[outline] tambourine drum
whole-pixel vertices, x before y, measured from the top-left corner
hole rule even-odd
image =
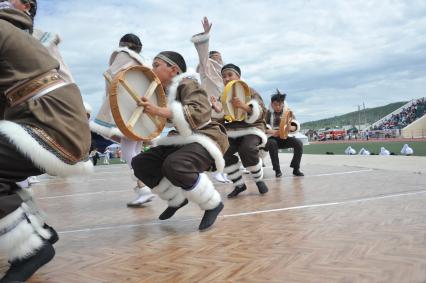
[[[167,104],[167,99],[160,81],[152,71],[146,67],[138,65],[127,68],[117,74],[112,81],[110,86],[109,99],[112,115],[115,122],[120,131],[128,138],[132,140],[143,141],[149,141],[158,136],[162,131],[166,123],[166,119],[158,116],[153,116],[143,112],[143,106],[138,106],[138,102],[142,96],[148,98],[150,102],[164,108]]]
[[[235,121],[243,121],[246,116],[246,112],[241,109],[235,109],[232,104],[232,97],[238,97],[243,103],[247,103],[251,100],[250,90],[248,86],[244,81],[238,80],[234,80],[230,82],[225,86],[224,92],[221,97],[221,101],[225,115],[225,120],[230,122]]]
[[[279,135],[281,139],[287,139],[290,132],[291,127],[291,123],[294,118],[293,112],[289,109],[286,109],[281,119],[279,127]]]

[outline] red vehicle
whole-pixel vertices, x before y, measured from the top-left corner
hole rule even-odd
[[[338,129],[334,129],[336,130],[327,130],[323,132],[318,135],[320,141],[329,140],[343,140],[346,134],[346,130]]]

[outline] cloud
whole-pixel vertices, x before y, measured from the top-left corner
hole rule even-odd
[[[65,1],[39,0],[39,10],[35,25],[42,29],[59,33],[63,39],[61,50],[76,79],[85,99],[97,109],[104,96],[104,84],[102,73],[106,70],[109,56],[123,34],[132,32],[140,36],[144,45],[142,56],[152,58],[161,50],[174,50],[183,54],[189,66],[195,67],[198,60],[196,52],[188,38],[202,30],[200,21],[205,14],[213,23],[210,48],[222,52],[224,60],[239,65],[248,84],[261,93],[268,104],[269,96],[277,87],[288,93],[287,99],[300,121],[306,121],[329,117],[356,110],[358,104],[365,103],[366,107],[373,107],[393,102],[425,96],[426,76],[426,2],[421,0],[345,1],[311,1],[307,0],[273,1],[236,0],[231,3],[227,1],[153,1],[129,0],[124,2],[112,0],[94,1],[73,0]]]

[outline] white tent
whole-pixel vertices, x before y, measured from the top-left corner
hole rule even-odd
[[[401,154],[408,156],[408,155],[412,155],[414,153],[413,149],[408,146],[408,144],[404,144],[403,148],[401,150]]]
[[[379,155],[385,156],[389,156],[390,154],[389,149],[388,151],[385,147],[381,147],[381,149]]]
[[[346,153],[344,154],[350,155],[354,155],[356,154],[356,150],[354,149],[350,146],[348,146],[344,152]]]

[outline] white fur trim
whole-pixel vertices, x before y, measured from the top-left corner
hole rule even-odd
[[[176,186],[172,185],[170,181],[166,178],[163,178],[157,186],[152,189],[152,192],[156,194],[163,200],[169,201],[168,202],[168,206],[173,207],[178,207],[184,202],[185,198],[182,189]]]
[[[296,124],[293,126],[296,126],[296,130],[291,132],[292,135],[294,135],[298,133],[300,131],[301,127],[299,122],[295,120],[293,120],[292,119],[291,124]]]
[[[83,101],[83,103],[86,113],[90,116],[92,115],[90,114],[94,111],[93,110],[92,106],[88,103]]]
[[[237,181],[238,182],[233,182],[233,186],[234,188],[237,187],[241,186],[245,184],[244,181],[244,179],[242,178]]]
[[[90,121],[89,124],[91,131],[92,131],[102,136],[107,139],[111,139],[113,136],[117,136],[121,138],[125,137],[117,127],[107,127],[99,124],[94,121]]]
[[[242,173],[240,169],[241,162],[240,164],[240,162],[236,162],[238,163],[225,167],[224,172],[227,173],[227,178],[233,182],[233,186],[235,187],[240,186],[244,184],[244,180],[242,177]],[[235,182],[233,181],[237,179],[239,179],[239,180]],[[235,173],[231,174],[232,172],[236,172]]]
[[[208,210],[216,208],[220,204],[221,200],[220,194],[216,191],[212,182],[205,173],[199,174],[199,179],[197,185],[192,189],[188,191],[183,192],[186,197],[191,201],[199,205],[202,210]]]
[[[253,127],[249,128],[242,128],[237,130],[229,129],[227,130],[227,134],[229,138],[236,138],[244,136],[251,134],[258,136],[262,139],[261,143],[258,147],[260,148],[265,147],[265,146],[267,142],[267,137],[265,133],[261,130],[257,128]]]
[[[50,239],[52,236],[51,232],[47,229],[43,228],[44,222],[44,220],[35,215],[29,214],[28,217],[30,220],[34,230],[39,236],[46,240]]]
[[[164,191],[159,195],[161,199],[166,200],[168,200],[174,198],[177,193],[179,188],[175,186],[171,185]]]
[[[6,229],[17,222],[20,218],[21,219],[24,214],[24,210],[20,206],[19,208],[0,219],[0,231]]]
[[[172,120],[174,125],[178,131],[182,136],[190,136],[192,132],[192,130],[188,122],[185,117],[182,105],[181,103],[175,100],[176,101],[171,102],[170,106],[169,107],[172,113]]]
[[[29,219],[36,233],[43,238],[47,240],[47,239],[51,238],[52,234],[51,233],[48,229],[44,229],[43,226],[45,224],[44,220],[39,214],[39,213],[38,209],[33,200],[31,201],[31,205],[28,205],[28,203],[22,203],[21,206],[24,211]]]
[[[266,148],[260,148],[259,151],[259,157],[264,160],[265,159],[266,159],[269,154],[269,152],[264,149]]]
[[[232,181],[239,178],[240,177],[242,177],[242,173],[240,169],[241,164],[240,162],[236,162],[238,163],[225,167],[224,171],[227,175],[228,179]],[[240,181],[237,181],[237,183],[240,183]],[[233,172],[235,173],[232,173]]]
[[[26,219],[22,219],[17,226],[7,233],[1,236],[0,237],[0,251],[4,252],[7,258],[11,261],[18,259],[22,259],[27,257],[31,255],[39,248],[43,245],[42,239],[36,234],[34,229],[32,225],[28,223]],[[4,218],[0,222],[0,228],[6,228],[14,223],[24,215],[24,211],[21,207],[16,210]]]
[[[22,207],[24,207],[26,212],[30,214],[32,214],[38,218],[40,222],[44,223],[47,218],[46,214],[39,208],[33,196],[33,193],[31,189],[21,189],[16,192],[20,197],[23,201]]]
[[[247,170],[251,172],[255,172],[262,168],[262,162],[259,158],[259,162],[255,165],[247,167],[246,168]]]
[[[43,147],[20,126],[19,124],[8,121],[0,121],[0,133],[4,134],[8,139],[12,143],[16,146],[18,150],[26,156],[38,167],[46,171],[47,174],[64,177],[72,175],[88,174],[93,172],[93,165],[91,161],[82,161],[72,165],[67,164],[62,161],[52,153],[47,150]]]
[[[241,176],[242,178],[242,173],[240,170],[238,171],[233,174],[228,174],[228,179],[232,181],[240,178]]]
[[[17,190],[16,192],[22,200],[24,202],[34,199],[33,198],[34,193],[33,193],[32,189],[26,188],[25,189]]]
[[[168,200],[168,206],[173,207],[178,207],[184,202],[186,198],[184,194],[182,189],[177,187],[173,187],[176,188],[180,191],[174,196],[174,197]]]
[[[260,158],[258,163],[259,164],[257,164],[253,166],[246,167],[247,170],[250,171],[250,172],[252,176],[256,182],[262,180],[263,178],[263,172],[262,161]],[[259,171],[258,173],[253,173],[256,172]]]
[[[197,34],[193,36],[192,35],[191,42],[195,44],[200,43],[202,43],[208,40],[209,40],[210,36],[210,34],[208,33],[199,33],[201,34]]]
[[[123,52],[125,52],[132,58],[142,65],[146,67],[150,67],[149,66],[144,58],[139,54],[132,50],[127,47],[120,47],[113,51],[113,52],[110,58],[109,64],[111,65],[118,53]]]
[[[252,112],[252,113],[246,115],[245,122],[251,124],[257,121],[260,117],[262,111],[260,106],[258,102],[256,100],[252,99],[248,104],[250,106],[251,104]]]
[[[167,89],[167,95],[169,104],[174,101],[176,100],[177,89],[180,83],[185,79],[191,79],[195,80],[200,84],[201,84],[200,79],[200,75],[194,71],[192,70],[187,70],[187,72],[181,74],[174,77],[170,85]]]
[[[206,149],[215,161],[216,169],[219,172],[223,172],[225,166],[225,162],[223,158],[223,155],[218,146],[213,140],[206,136],[201,134],[193,134],[187,137],[179,135],[175,135],[163,137],[157,140],[157,145],[169,146],[167,145],[184,145],[196,142],[198,143]]]
[[[172,184],[171,183],[167,178],[162,178],[159,184],[153,188],[152,189],[152,193],[159,195],[166,191]]]
[[[224,173],[228,174],[237,170],[238,169],[239,171],[240,167],[240,164],[242,163],[238,162],[235,164],[231,165],[224,168]]]

